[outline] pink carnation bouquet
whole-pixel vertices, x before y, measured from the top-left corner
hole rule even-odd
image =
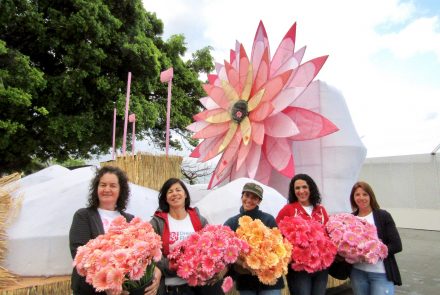
[[[250,216],[244,216],[239,219],[239,226],[236,231],[239,238],[245,241],[249,244],[250,249],[249,253],[243,255],[243,260],[248,268],[256,274],[260,282],[267,285],[274,285],[281,276],[287,274],[288,269],[288,265],[291,259],[291,254],[292,246],[282,235],[278,228],[270,228],[264,225],[260,219],[253,220]]]
[[[378,239],[376,227],[365,220],[348,213],[330,215],[326,228],[331,239],[337,246],[339,256],[343,256],[348,263],[368,263],[373,264],[377,263],[379,259],[383,259],[387,257],[388,253],[388,248]]]
[[[291,256],[292,260],[291,265],[292,269],[296,271],[302,271],[304,270],[311,273],[328,268],[332,263],[335,257],[337,251],[336,247],[327,234],[323,225],[313,220],[306,220],[300,217],[295,217],[287,216],[278,224],[281,232],[293,246]]]
[[[73,264],[79,274],[86,277],[86,282],[92,285],[98,291],[111,291],[120,292],[127,289],[127,291],[141,287],[146,284],[151,280],[156,262],[160,261],[162,254],[161,250],[162,244],[160,236],[155,233],[150,223],[144,222],[138,217],[134,218],[129,224],[124,217],[118,216],[111,224],[107,233],[89,241],[86,245],[78,247]]]
[[[201,230],[191,235],[186,239],[179,242],[171,251],[168,256],[171,269],[176,271],[178,276],[186,280],[190,286],[197,286],[204,285],[217,274],[222,271],[230,264],[235,263],[241,253],[250,251],[247,243],[237,237],[236,233],[226,226],[220,225],[207,225]]]

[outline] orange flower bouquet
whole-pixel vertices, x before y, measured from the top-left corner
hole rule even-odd
[[[269,285],[274,285],[280,276],[287,274],[289,264],[291,257],[292,246],[282,235],[278,228],[270,228],[264,225],[261,220],[257,219],[253,220],[250,216],[244,216],[239,219],[239,226],[236,231],[239,238],[245,241],[249,244],[250,250],[247,254],[243,254],[242,259],[250,270],[257,275],[258,279],[264,284]]]

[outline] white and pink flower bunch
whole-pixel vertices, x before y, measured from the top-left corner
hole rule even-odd
[[[328,236],[323,225],[313,220],[306,220],[300,217],[295,217],[287,216],[278,225],[282,233],[292,245],[292,259],[291,266],[294,271],[307,271],[309,274],[329,267],[334,260],[337,250],[337,248]]]
[[[94,286],[97,291],[101,291],[110,290],[120,292],[123,290],[123,284],[132,286],[136,286],[132,281],[138,281],[144,278],[147,268],[149,269],[149,275],[152,275],[152,266],[161,259],[162,253],[161,249],[162,245],[161,237],[155,233],[150,223],[142,221],[139,217],[133,218],[129,224],[124,217],[120,216],[113,220],[107,233],[99,236],[89,241],[86,245],[78,247],[73,264],[79,274],[86,277],[86,282]]]
[[[348,213],[341,213],[339,214],[331,215],[326,226],[327,231],[331,239],[337,246],[339,255],[345,258],[348,263],[368,263],[373,264],[377,263],[379,259],[383,259],[387,257],[388,253],[388,249],[377,236],[377,232],[376,227],[365,220]]]
[[[336,245],[338,248],[338,254],[343,257],[349,263],[362,263],[362,262],[374,264],[380,259],[385,259],[388,255],[388,248],[377,236],[377,232],[376,227],[365,220],[348,213],[337,214],[331,215],[326,225],[327,231],[331,239]]]
[[[168,256],[170,269],[175,270],[178,276],[186,280],[190,286],[197,286],[204,285],[217,274],[225,269],[228,265],[236,262],[240,254],[249,252],[249,245],[244,241],[238,238],[235,232],[226,226],[220,225],[207,225],[201,230],[191,235],[186,239],[181,241],[173,248]]]

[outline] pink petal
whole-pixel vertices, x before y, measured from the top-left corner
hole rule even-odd
[[[209,84],[214,85],[215,85],[217,78],[218,80],[218,75],[212,74],[208,74],[208,76],[207,76]]]
[[[291,144],[284,138],[274,138],[266,135],[266,139],[263,145],[263,151],[266,156],[268,161],[274,169],[280,171],[286,168],[289,163],[291,156]]]
[[[196,154],[194,152],[189,156],[193,157],[197,157],[195,156],[197,153],[200,161],[203,162],[207,160],[208,159],[215,157],[214,151],[218,151],[218,149],[223,139],[222,137],[211,137],[213,138],[208,138],[204,140],[197,146],[197,150]]]
[[[306,109],[295,107],[289,107],[283,112],[288,116],[293,120],[294,120],[299,130],[299,133],[293,136],[289,137],[289,140],[305,140],[317,138],[330,134],[339,130],[331,121],[327,119],[323,116],[319,114]]]
[[[241,53],[240,52],[241,43],[236,40],[235,45],[235,60],[230,62],[233,66],[235,69],[239,69],[239,62]]]
[[[229,122],[224,122],[226,123],[210,124],[201,130],[200,130],[192,136],[193,138],[198,139],[210,138],[211,137],[218,136],[228,131],[231,123]]]
[[[282,90],[272,101],[274,108],[272,115],[280,112],[290,105],[297,99],[299,95],[303,93],[304,89],[303,87],[295,87],[293,88],[287,88]]]
[[[214,85],[216,86],[221,86],[221,80],[227,80],[226,70],[225,69],[224,65],[220,64],[221,63],[216,63],[216,70],[218,77],[217,81],[216,79],[216,84],[218,80],[218,84]]]
[[[187,126],[186,129],[193,132],[197,132],[201,130],[209,125],[210,124],[204,121],[197,121]]]
[[[234,68],[233,69],[232,65],[225,61],[225,66],[226,72],[228,79],[229,84],[235,89],[237,93],[241,93],[241,90],[239,80],[239,75],[238,71]],[[229,101],[228,102],[230,105]]]
[[[252,133],[252,138],[255,143],[259,145],[262,145],[264,140],[265,131],[264,130],[264,123],[257,122],[255,121],[251,121],[252,130],[251,135]]]
[[[237,159],[239,147],[242,140],[241,132],[236,132],[234,136],[226,148],[223,154],[222,159],[219,166],[216,169],[216,173],[218,174],[222,173],[225,168],[229,165],[233,165],[231,164],[236,162],[235,161],[236,157]]]
[[[236,165],[234,165],[231,171],[231,179],[236,179],[246,177],[248,177],[246,163],[245,163],[239,168],[237,168]]]
[[[251,60],[254,69],[258,69],[260,66],[261,61],[265,59],[262,57],[267,54],[268,57],[270,57],[270,48],[268,39],[266,31],[262,22],[261,20],[260,22],[255,35],[252,49]],[[255,81],[255,76],[254,79]]]
[[[288,87],[296,87],[298,86],[307,87],[310,83],[316,76],[319,72],[326,60],[327,60],[328,56],[322,56],[309,61],[303,64],[296,70],[295,75],[291,81],[289,82]]]
[[[289,178],[292,178],[295,174],[294,158],[292,154],[287,165],[283,170],[279,171],[280,173]]]
[[[275,115],[268,117],[264,122],[265,129],[264,127],[265,132],[268,136],[277,137],[288,137],[296,135],[300,132],[293,119],[283,113],[279,113]]]
[[[251,95],[257,93],[261,88],[268,80],[269,76],[269,62],[270,58],[267,49],[264,53],[261,61],[257,69],[254,64],[253,66],[254,72],[254,82],[252,88]]]
[[[260,122],[267,118],[273,111],[274,107],[273,107],[271,102],[263,102],[259,104],[257,108],[250,112],[249,117],[250,120],[255,122]]]
[[[252,144],[253,146],[252,141],[248,141],[250,142],[246,145],[243,141],[241,144],[238,152],[237,165],[236,169],[242,168],[241,167],[244,162],[245,162],[250,150],[251,150]]]
[[[296,61],[297,59],[298,64],[300,64],[305,53],[306,47],[307,46],[304,46],[301,48],[296,52],[295,51],[294,57]]]
[[[240,92],[238,93],[242,93],[246,80],[250,64],[248,57],[244,48],[243,45],[240,44],[240,51],[239,70]]]
[[[220,108],[218,104],[216,103],[215,102],[211,97],[207,96],[205,97],[204,97],[199,100],[202,105],[207,109],[212,110],[210,109],[215,109]]]
[[[199,158],[200,156],[200,143],[191,153],[189,156],[189,157],[194,158]]]
[[[206,120],[207,118],[216,114],[218,114],[224,112],[224,109],[220,108],[216,108],[218,109],[206,110],[205,110],[193,116],[193,119],[196,121]]]
[[[261,145],[253,144],[249,153],[246,159],[247,172],[249,176],[249,178],[255,178],[256,173],[260,163],[262,146]]]
[[[280,43],[272,59],[270,70],[271,75],[276,72],[277,72],[280,67],[289,59],[290,59],[293,54],[295,46],[296,27],[296,23],[294,23],[286,34],[283,39]],[[289,68],[294,68],[293,66]]]
[[[293,70],[289,70],[271,79],[266,83],[262,86],[265,90],[262,100],[263,102],[266,101],[271,101],[285,86]]]
[[[231,171],[233,166],[233,164],[229,165],[225,168],[221,174],[218,174],[216,171],[218,167],[219,167],[223,157],[219,160],[219,161],[215,170],[210,180],[208,185],[208,189],[210,189],[216,186],[225,180],[229,178],[230,178]]]
[[[204,84],[203,87],[207,94],[212,98],[215,103],[225,110],[227,110],[230,106],[230,102],[228,98],[226,96],[224,91],[222,87],[215,86],[208,84]]]
[[[235,51],[231,49],[230,52],[230,62],[231,64],[235,63],[236,59],[236,53]]]
[[[272,171],[272,168],[269,162],[267,161],[265,156],[264,153],[261,153],[261,155],[259,165],[257,172],[255,176],[255,180],[259,181],[261,183],[266,185],[269,183]]]
[[[290,106],[299,107],[311,110],[319,110],[321,105],[320,98],[321,87],[319,81],[313,81],[306,89]]]

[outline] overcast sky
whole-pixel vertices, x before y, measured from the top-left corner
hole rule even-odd
[[[308,46],[303,62],[322,55],[330,55],[317,78],[337,88],[343,93],[356,128],[368,151],[367,157],[387,156],[409,154],[430,153],[440,142],[440,0],[401,1],[395,0],[302,0],[169,0],[153,1],[143,0],[146,10],[157,14],[164,24],[164,40],[174,34],[183,34],[186,39],[189,57],[193,51],[209,45],[214,48],[213,55],[216,61],[222,63],[224,59],[229,59],[229,50],[235,47],[236,40],[242,43],[249,55],[259,20],[263,21],[269,38],[272,55],[291,24],[297,23],[296,48]]]

